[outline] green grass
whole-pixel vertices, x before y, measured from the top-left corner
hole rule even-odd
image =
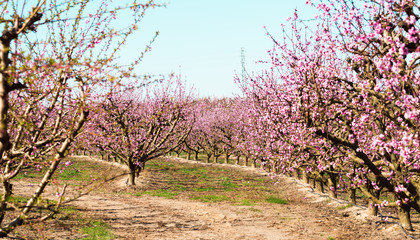
[[[16,195],[13,195],[8,197],[7,202],[9,202],[15,204],[26,204],[26,203],[29,199],[29,197],[25,197]],[[55,204],[58,202],[54,200],[52,200],[39,198],[37,202],[35,203],[42,204],[47,204],[47,205],[51,204]],[[4,196],[2,195],[4,194],[0,194],[0,197]]]
[[[59,208],[59,214],[57,215],[57,219],[62,220],[69,220],[80,217],[81,213],[78,209],[70,206],[64,206]]]
[[[110,232],[109,227],[106,223],[99,221],[95,221],[89,224],[91,226],[83,227],[81,230],[82,233],[88,235],[88,237],[82,239],[85,240],[108,240],[113,239],[116,237]]]
[[[240,199],[237,205],[242,206],[253,206],[257,204],[253,201],[248,199],[242,199],[241,201]]]
[[[266,199],[266,202],[277,204],[287,204],[287,200],[285,200],[280,198],[274,197],[270,197]]]
[[[25,203],[27,202],[29,198],[27,197],[25,197],[14,195],[8,197],[7,201],[15,204],[21,203]],[[4,194],[0,194],[1,197]]]
[[[100,176],[97,170],[97,165],[91,162],[75,161],[74,160],[73,165],[66,167],[63,171],[59,172],[56,173],[57,180],[64,181],[73,181],[87,183],[91,181],[93,180],[91,179],[97,179],[102,177],[104,176]]]
[[[82,174],[80,170],[76,169],[72,168],[74,169],[66,169],[61,173],[58,175],[58,179],[61,180],[82,180]]]
[[[166,189],[159,189],[157,190],[147,191],[134,193],[135,196],[139,196],[148,195],[152,196],[161,197],[169,199],[173,199],[174,197],[178,195],[178,193],[173,191],[169,189],[165,190]]]
[[[338,210],[343,210],[349,208],[353,206],[353,204],[349,203],[349,204],[337,207]]]
[[[224,195],[203,195],[201,196],[192,197],[193,200],[199,200],[203,202],[217,202],[228,201],[231,199]]]
[[[178,171],[182,173],[199,177],[202,176],[206,176],[207,178],[207,172],[208,172],[206,168],[190,167],[182,167],[184,168],[180,168]]]
[[[211,187],[200,187],[192,189],[197,192],[203,192],[208,191],[206,192],[211,191],[212,191],[216,189],[217,188]]]
[[[236,188],[240,187],[236,184],[234,182],[233,184],[231,179],[227,177],[221,177],[222,181],[221,185],[227,189],[224,189],[230,191],[234,189],[232,188]]]
[[[80,211],[76,208],[71,206],[64,206],[59,208],[60,213],[67,214],[79,213],[78,212]]]
[[[200,174],[199,178],[206,179],[210,177],[205,173],[201,175]]]
[[[28,179],[42,177],[42,173],[40,172],[33,172],[23,171],[22,173],[17,175],[14,179],[18,180],[23,179]]]
[[[145,166],[146,169],[157,169],[161,171],[166,172],[174,168],[175,166],[174,164],[162,161],[148,161]]]
[[[263,212],[259,209],[253,208],[248,208],[248,210],[255,212],[261,213]]]
[[[242,172],[235,169],[222,167],[206,167],[166,161],[161,159],[156,159],[146,163],[146,172],[157,179],[164,179],[164,181],[156,181],[151,189],[137,190],[137,192],[126,193],[138,196],[150,195],[168,198],[173,198],[186,197],[190,199],[205,202],[221,202],[225,201],[238,206],[253,206],[266,201],[277,204],[287,204],[287,200],[272,197],[278,195],[278,191],[273,186],[273,181],[263,177],[250,176]]]
[[[189,189],[183,185],[179,184],[176,185],[174,185],[170,188],[174,188],[172,189],[179,191],[185,191]]]
[[[69,158],[65,160],[65,161],[70,160],[74,163],[69,166],[65,167],[65,169],[60,171],[58,168],[54,174],[54,178],[60,181],[71,181],[82,182],[87,183],[92,181],[92,179],[99,179],[103,177],[98,171],[98,165],[93,162],[87,161],[81,161]],[[26,169],[20,174],[14,178],[18,180],[23,179],[33,179],[37,181],[35,178],[42,178],[47,170],[48,172],[48,167],[43,168],[39,171],[35,170],[32,166],[31,168]],[[61,167],[64,165],[60,165],[60,169]],[[62,163],[64,163],[63,159]]]

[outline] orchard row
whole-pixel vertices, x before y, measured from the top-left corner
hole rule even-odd
[[[361,192],[369,200],[370,214],[376,214],[378,208],[387,207],[396,208],[402,227],[412,230],[410,210],[420,212],[420,142],[419,138],[420,106],[419,92],[420,88],[420,48],[419,7],[416,1],[404,0],[372,0],[359,2],[335,1],[321,2],[315,6],[319,11],[316,23],[300,21],[297,11],[290,20],[290,28],[284,26],[284,37],[278,39],[267,33],[273,39],[274,47],[269,52],[271,59],[271,67],[262,73],[250,76],[240,83],[245,96],[232,99],[193,99],[178,85],[169,96],[166,88],[151,95],[143,93],[144,98],[135,97],[127,98],[127,91],[101,102],[103,111],[110,112],[97,118],[97,125],[92,121],[92,130],[87,130],[85,139],[94,138],[94,145],[125,159],[130,168],[139,171],[147,160],[156,156],[155,151],[160,148],[160,155],[177,148],[196,155],[200,152],[216,157],[224,154],[226,159],[231,155],[240,156],[259,162],[266,168],[279,173],[295,175],[318,182],[320,187],[326,185],[331,197],[336,197],[338,192],[348,192],[353,203],[356,198],[356,191]],[[385,200],[381,197],[385,194],[393,198]]]

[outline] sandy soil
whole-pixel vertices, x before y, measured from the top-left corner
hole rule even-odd
[[[325,196],[313,192],[307,186],[288,177],[281,177],[279,189],[286,192],[288,205],[259,204],[251,207],[247,206],[239,206],[224,202],[214,203],[205,203],[184,198],[169,199],[144,195],[140,197],[128,194],[117,194],[126,189],[126,177],[119,177],[109,184],[100,192],[93,192],[68,204],[78,209],[85,215],[104,221],[110,226],[117,239],[202,239],[224,239],[259,240],[268,239],[272,240],[291,239],[409,239],[393,221],[383,222],[380,218],[365,216],[363,207],[353,207],[343,210],[337,210],[338,206],[347,204],[346,202],[330,200]],[[51,239],[80,239],[83,235],[78,234],[70,229],[62,229],[55,232]],[[230,165],[226,166],[217,163],[217,167],[227,167],[240,168],[252,174],[268,175],[261,170]],[[137,181],[138,187],[147,187],[154,182],[149,182],[150,176],[145,172]],[[52,198],[57,189],[49,188],[45,196]],[[194,164],[204,164],[180,159],[173,160]],[[420,230],[420,225],[417,221],[413,226]],[[20,187],[30,188],[27,184],[22,183]],[[111,166],[118,168],[122,167],[115,164]],[[29,189],[20,188],[21,192]],[[417,233],[409,233],[418,237]]]

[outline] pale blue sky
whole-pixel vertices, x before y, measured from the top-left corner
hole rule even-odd
[[[268,60],[267,50],[273,45],[262,26],[266,26],[273,35],[280,37],[281,29],[281,24],[287,24],[286,18],[293,15],[294,9],[298,8],[301,18],[312,18],[315,10],[305,5],[305,0],[286,1],[280,0],[170,0],[166,1],[158,1],[158,3],[168,2],[167,8],[158,8],[148,11],[140,27],[140,31],[129,43],[136,51],[125,50],[122,55],[129,59],[139,52],[152,37],[154,32],[159,31],[160,35],[152,46],[152,51],[147,54],[137,71],[146,74],[163,74],[173,72],[177,74],[181,72],[183,78],[189,85],[193,85],[201,96],[231,96],[240,92],[234,81],[235,72],[241,75],[241,47],[245,47],[246,66],[248,72],[258,71],[262,67],[256,65],[254,61],[263,60]]]

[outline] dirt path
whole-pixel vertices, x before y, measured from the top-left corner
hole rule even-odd
[[[117,178],[100,189],[78,199],[68,204],[80,211],[84,217],[101,220],[109,225],[114,235],[119,239],[151,239],[214,240],[223,239],[258,240],[268,239],[273,240],[290,239],[410,239],[394,224],[385,223],[378,218],[370,218],[364,215],[364,209],[353,207],[343,210],[338,210],[337,206],[346,204],[333,201],[325,202],[327,198],[310,192],[308,188],[286,177],[280,179],[278,190],[283,192],[288,203],[284,205],[264,203],[260,203],[251,207],[238,205],[227,202],[210,203],[197,201],[184,196],[179,196],[173,199],[143,195],[127,194],[126,176]],[[154,172],[143,172],[137,183],[138,187],[148,189],[162,181]],[[47,239],[79,239],[84,236],[71,229],[56,229],[53,237]],[[229,165],[224,167],[217,163],[217,167],[223,167],[241,169],[249,174],[267,175],[267,173],[255,169]],[[44,197],[52,197],[57,189],[49,188]],[[172,161],[196,165],[200,163],[178,159]],[[28,191],[29,185],[21,183],[20,192]],[[111,168],[122,170],[120,166],[113,164]],[[420,229],[418,221],[414,228]]]
[[[107,197],[95,196],[89,196],[78,201],[74,204],[111,225],[114,233],[121,239],[233,239],[296,239],[295,235],[287,231],[278,228],[275,223],[267,220],[261,213],[257,214],[247,211],[243,208],[236,208],[229,206],[223,205],[208,204],[197,202],[177,200],[173,200],[149,196],[135,198],[126,196]]]
[[[282,187],[287,188],[290,192],[288,199],[291,204],[283,205],[260,205],[251,207],[245,206],[237,206],[227,203],[204,203],[187,199],[171,199],[149,196],[135,196],[124,194],[91,194],[83,197],[72,203],[86,214],[102,220],[109,224],[118,239],[203,239],[254,239],[343,239],[402,239],[406,238],[396,225],[380,223],[378,218],[368,218],[363,215],[363,210],[355,208],[340,211],[336,210],[337,203],[333,201],[329,204],[321,203],[323,197],[316,194],[312,194],[303,186],[295,183],[290,179],[284,178]],[[114,186],[118,188],[125,188],[125,177],[115,180]],[[138,180],[138,185],[145,185],[149,176],[143,176]],[[266,173],[247,167],[245,171],[266,175]],[[297,189],[300,193],[297,200],[293,198]],[[177,159],[183,162],[188,161]]]

